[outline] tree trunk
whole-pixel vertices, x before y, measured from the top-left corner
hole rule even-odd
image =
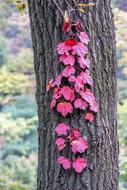
[[[94,81],[94,88],[93,90],[99,104],[99,111],[96,116],[94,123],[88,126],[86,124],[83,118],[79,116],[78,120],[75,121],[73,117],[66,119],[72,125],[81,129],[81,131],[87,133],[89,144],[89,149],[87,152],[88,168],[83,173],[79,174],[74,173],[74,171],[66,171],[59,166],[56,161],[59,154],[55,146],[55,134],[54,130],[57,123],[64,120],[57,113],[50,110],[49,106],[51,99],[51,94],[46,93],[46,86],[50,79],[54,78],[61,69],[58,59],[56,48],[57,44],[62,41],[63,36],[61,26],[63,21],[58,9],[56,7],[51,0],[29,0],[29,11],[31,23],[31,27],[34,55],[34,62],[36,78],[36,99],[38,107],[38,117],[39,121],[38,134],[38,170],[37,189],[40,190],[117,190],[118,186],[118,150],[117,127],[117,120],[116,107],[117,103],[116,90],[117,85],[116,82],[116,70],[115,47],[115,37],[113,17],[110,5],[110,0],[95,0],[95,7],[91,8],[82,17],[86,30],[89,34],[91,42],[89,47],[91,60],[92,60],[91,71]],[[59,0],[60,4],[63,9],[67,8],[64,0]]]

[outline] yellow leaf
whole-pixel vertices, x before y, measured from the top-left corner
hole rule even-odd
[[[85,10],[81,9],[78,10],[83,13],[86,12]]]
[[[65,11],[64,14],[64,20],[65,22],[69,22],[70,19],[67,11]]]
[[[96,3],[91,3],[85,4],[81,3],[83,4],[78,4],[78,6],[83,7],[94,6],[95,4]]]

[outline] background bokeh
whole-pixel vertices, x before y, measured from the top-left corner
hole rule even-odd
[[[36,190],[36,179],[37,157],[37,118],[36,105],[34,96],[35,92],[35,81],[33,65],[33,59],[31,38],[30,34],[29,19],[27,14],[21,15],[16,11],[14,6],[5,4],[3,0],[1,0],[0,7],[0,190]],[[117,56],[118,66],[117,70],[118,82],[118,129],[120,145],[120,175],[119,190],[127,190],[127,118],[127,11],[127,0],[113,0],[112,5],[114,14],[117,42]]]

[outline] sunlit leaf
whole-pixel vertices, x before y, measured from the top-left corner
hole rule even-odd
[[[86,12],[85,10],[81,9],[78,10],[83,13]]]
[[[87,4],[81,3],[77,5],[81,7],[86,7],[93,6],[96,4],[94,3],[89,3]]]

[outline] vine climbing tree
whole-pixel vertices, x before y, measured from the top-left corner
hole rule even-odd
[[[115,47],[115,37],[113,19],[110,5],[110,1],[96,0],[92,3],[78,1],[64,0],[59,1],[53,0],[37,0],[29,0],[28,2],[34,53],[34,62],[36,78],[36,99],[38,107],[38,117],[39,121],[38,134],[38,171],[37,190],[62,190],[66,189],[71,190],[117,190],[118,184],[118,152],[116,106],[117,102],[116,93],[116,70]]]

